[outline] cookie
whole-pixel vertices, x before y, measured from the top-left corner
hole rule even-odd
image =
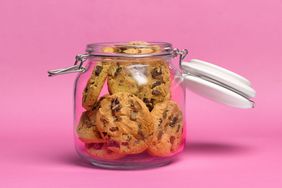
[[[82,113],[79,124],[76,130],[78,136],[80,140],[86,143],[99,143],[104,142],[98,130],[97,129],[95,121],[96,113],[96,111],[86,111]]]
[[[102,52],[107,53],[112,53],[127,54],[132,55],[145,54],[149,54],[156,53],[160,52],[160,46],[156,45],[153,45],[149,43],[141,41],[133,41],[123,44],[108,46],[104,47],[102,50]]]
[[[102,62],[98,63],[97,64],[91,75],[83,92],[82,106],[87,110],[91,109],[97,100],[100,94],[101,90],[102,89],[108,74],[108,71],[111,65],[110,63],[100,63]]]
[[[138,85],[143,84],[138,81],[140,80],[136,80],[133,74],[134,74],[129,67],[131,64],[127,62],[116,62],[118,63],[113,63],[113,66],[110,67],[109,72],[107,84],[108,86],[109,93],[112,94],[119,92],[123,92],[125,91],[133,94],[137,94],[139,90],[139,89]],[[146,79],[143,75],[145,81],[146,83]],[[142,72],[139,73],[142,74]]]
[[[110,95],[101,100],[100,107],[97,112],[96,119],[97,127],[100,132],[103,139],[106,140],[107,146],[108,149],[117,153],[122,154],[135,154],[140,153],[146,150],[152,138],[154,128],[152,119],[151,115],[149,111],[143,102],[137,97],[132,94],[124,92],[120,92]]]
[[[135,46],[142,45],[147,46],[150,44],[148,42],[142,41],[132,41],[128,42],[128,45],[137,45]]]
[[[156,104],[154,108],[151,113],[153,117],[154,125],[154,134],[153,139],[148,149],[148,151],[151,155],[155,156],[164,157],[176,153],[183,143],[183,119],[181,111],[175,102],[169,100],[164,102]]]
[[[86,151],[91,157],[106,160],[114,160],[123,158],[126,155],[118,153],[112,151],[108,149],[104,143],[87,143],[89,144],[85,144]]]
[[[163,61],[160,61],[149,64],[147,71],[148,79],[149,80],[147,85],[146,86],[141,88],[141,91],[136,95],[143,100],[150,111],[153,109],[155,104],[162,102],[166,100],[169,100],[171,96],[170,91],[170,72],[167,64]]]
[[[144,59],[138,62],[133,60],[125,62],[118,62],[114,64],[110,67],[109,72],[108,83],[107,81],[109,93],[112,94],[125,91],[135,95],[145,102],[149,110],[151,111],[156,103],[162,102],[162,101],[170,99],[170,71],[168,66],[165,61],[161,59],[152,58],[150,59]]]

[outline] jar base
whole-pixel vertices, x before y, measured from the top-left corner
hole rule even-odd
[[[155,168],[167,165],[173,162],[176,159],[163,159],[165,160],[156,161],[149,163],[131,163],[127,162],[123,163],[116,163],[107,161],[92,161],[90,162],[93,166],[101,168],[109,169],[124,170],[135,170],[142,169]]]
[[[90,156],[76,145],[75,149],[80,158],[86,163],[91,165],[94,167],[102,168],[106,169],[127,170],[133,170],[144,169],[155,168],[167,165],[178,160],[182,150],[183,150],[184,145],[182,145],[177,152],[170,156],[162,157],[153,156],[146,152],[138,154],[130,155],[127,156],[121,159],[115,160],[105,160],[97,158],[94,158]]]

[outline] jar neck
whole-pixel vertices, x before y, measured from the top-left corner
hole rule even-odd
[[[143,58],[147,57],[166,56],[173,55],[173,49],[171,44],[170,43],[162,42],[143,42],[137,41],[135,42],[130,42],[126,43],[122,42],[112,43],[102,43],[88,44],[86,50],[87,54],[100,57],[113,57],[132,58]]]

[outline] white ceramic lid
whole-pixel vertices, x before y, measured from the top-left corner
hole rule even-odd
[[[187,88],[196,93],[217,102],[225,104],[231,106],[241,108],[250,108],[254,107],[254,102],[249,98],[255,97],[256,93],[252,87],[250,81],[243,77],[235,73],[223,68],[213,64],[203,61],[194,59],[189,62],[182,62],[181,65],[184,72],[182,75],[182,82]]]

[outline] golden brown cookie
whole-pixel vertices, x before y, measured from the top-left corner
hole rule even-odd
[[[91,109],[97,100],[100,94],[101,90],[102,89],[108,74],[108,71],[111,65],[110,63],[103,63],[99,62],[96,66],[91,75],[83,92],[82,106],[87,110]]]
[[[153,155],[163,157],[168,156],[178,151],[178,149],[182,146],[183,142],[183,119],[181,111],[175,102],[169,100],[164,102],[156,104],[154,108],[151,113],[153,117],[154,121],[154,134],[153,139],[148,149],[148,152]]]
[[[166,100],[170,99],[170,74],[169,67],[163,59],[152,58],[150,59],[148,58],[138,62],[133,59],[131,61],[121,62],[116,63],[111,66],[109,70],[108,85],[109,93],[113,94],[118,92],[122,92],[126,91],[137,96],[144,101],[150,111],[152,110],[155,104]]]
[[[127,93],[123,92],[119,92],[112,95],[106,96],[102,101],[101,99],[100,107],[97,112],[96,120],[98,129],[103,137],[106,141],[108,149],[117,153],[124,154],[135,154],[140,153],[147,149],[148,145],[152,139],[153,129],[153,124],[151,115],[149,111],[143,102],[137,97],[132,94]]]
[[[132,42],[128,42],[128,44],[127,48],[125,48],[122,52],[122,53],[129,54],[151,54],[157,52],[158,52],[159,48],[159,47],[155,45],[156,46],[149,45],[151,44],[143,41],[130,41]]]
[[[87,143],[89,144],[85,144],[86,150],[88,154],[92,157],[105,160],[114,160],[122,158],[126,155],[118,153],[112,151],[108,149],[104,143]]]
[[[149,81],[147,85],[141,89],[141,93],[140,91],[137,96],[143,100],[150,111],[152,110],[155,104],[162,102],[166,100],[169,100],[171,96],[170,91],[170,72],[168,66],[165,62],[161,61],[155,63],[149,64],[148,69],[148,77]]]
[[[82,113],[79,124],[76,130],[78,136],[80,140],[86,143],[99,143],[104,142],[98,130],[97,131],[96,122],[95,124],[96,111],[94,110],[92,111],[86,111]]]
[[[131,41],[127,43],[130,45],[134,45],[138,46],[139,45],[143,45],[147,46],[150,44],[148,42],[142,41]]]
[[[156,45],[153,45],[149,43],[141,41],[132,41],[124,44],[108,46],[105,47],[101,50],[105,53],[110,53],[127,54],[132,55],[147,54],[151,54],[160,52],[160,46]]]
[[[134,73],[130,67],[132,64],[127,62],[121,63],[123,62],[119,62],[117,63],[113,63],[109,70],[108,80],[107,85],[108,83],[108,89],[110,94],[116,93],[119,92],[128,92],[134,94],[138,93],[139,89],[138,84],[139,86],[139,84],[138,80],[134,79]]]

